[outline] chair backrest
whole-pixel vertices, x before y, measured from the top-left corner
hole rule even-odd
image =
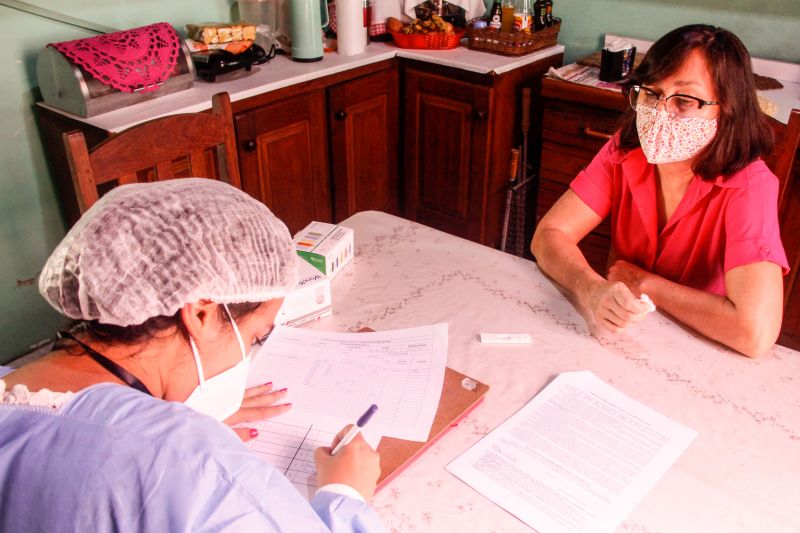
[[[800,226],[796,216],[790,216],[791,211],[797,212],[800,208],[796,192],[800,187],[800,183],[793,183],[792,172],[798,146],[800,142],[800,110],[793,109],[787,125],[770,118],[775,135],[775,145],[772,152],[764,158],[766,164],[779,179],[779,186],[778,209],[782,240],[786,251],[790,269],[789,274],[784,277],[784,304],[785,316],[798,279],[798,268],[800,268]]]
[[[213,95],[211,112],[177,114],[148,121],[115,134],[89,150],[83,135],[79,130],[62,134],[80,211],[84,212],[96,202],[103,193],[117,185],[185,177],[203,177],[221,179],[241,189],[241,184],[230,100],[227,92]]]
[[[787,195],[791,185],[791,175],[793,164],[800,139],[800,110],[795,109],[791,112],[788,124],[784,124],[774,119],[770,119],[775,135],[775,145],[772,152],[764,158],[766,164],[779,179],[779,213],[783,213],[787,199]]]

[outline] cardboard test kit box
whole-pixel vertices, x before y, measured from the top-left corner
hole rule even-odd
[[[313,222],[295,236],[294,241],[297,254],[330,279],[334,277],[352,260],[354,252],[354,233],[352,229],[337,225],[319,222]]]
[[[315,268],[304,260],[298,260],[299,279],[295,288],[285,296],[282,306],[276,318],[274,323],[289,326],[296,326],[310,321],[332,315],[332,306],[330,280],[323,275]]]

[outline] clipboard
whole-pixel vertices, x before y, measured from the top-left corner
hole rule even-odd
[[[486,384],[473,380],[475,387],[471,390],[461,385],[464,378],[473,379],[446,366],[442,391],[437,411],[435,415],[427,441],[423,442],[411,441],[388,437],[382,438],[377,450],[380,455],[381,474],[377,483],[376,493],[389,483],[428,448],[444,435],[451,427],[455,427],[458,423],[462,419],[482,402],[489,388]]]

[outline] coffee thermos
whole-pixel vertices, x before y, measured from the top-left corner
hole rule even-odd
[[[293,61],[307,62],[320,61],[323,56],[322,28],[328,24],[327,0],[290,0],[291,56]]]

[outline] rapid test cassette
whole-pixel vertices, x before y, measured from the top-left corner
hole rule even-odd
[[[532,341],[531,335],[524,333],[480,333],[480,339],[481,343],[488,344],[530,344]]]

